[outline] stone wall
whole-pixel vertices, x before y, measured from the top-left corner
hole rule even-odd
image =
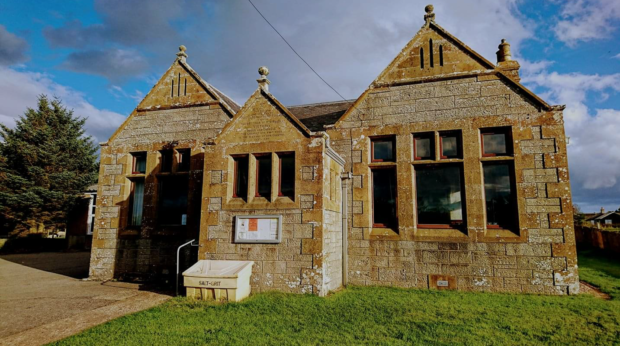
[[[577,266],[562,114],[560,110],[545,111],[530,95],[520,91],[504,77],[495,73],[482,73],[472,77],[421,82],[397,86],[371,88],[363,95],[334,128],[328,131],[335,148],[346,161],[353,174],[352,188],[348,196],[352,211],[349,220],[349,283],[364,285],[392,285],[408,287],[435,287],[438,280],[448,280],[452,289],[549,293],[576,293],[578,288]],[[461,130],[463,146],[463,159],[449,161],[463,166],[464,174],[466,226],[463,230],[445,229],[424,229],[417,227],[415,197],[415,164],[413,157],[413,132]],[[512,230],[488,229],[485,220],[484,189],[481,163],[495,158],[481,157],[479,128],[511,126],[515,155],[508,160],[514,163],[517,195],[519,228]],[[373,228],[370,168],[392,165],[397,168],[398,224],[397,229]],[[395,135],[397,155],[395,163],[370,163],[370,136]]]
[[[198,238],[200,217],[201,190],[203,175],[203,151],[204,141],[218,133],[229,120],[229,115],[217,104],[183,108],[135,111],[109,142],[102,145],[99,185],[90,272],[90,279],[105,280],[113,278],[146,280],[161,277],[171,280],[176,269],[176,247],[188,239]],[[188,217],[187,226],[169,227],[158,226],[158,180],[170,175],[187,175],[189,180]],[[161,149],[189,149],[191,153],[190,171],[186,173],[160,173]],[[144,205],[142,226],[137,228],[128,227],[129,200],[132,179],[143,179],[145,183]],[[147,168],[145,174],[131,174],[133,159],[131,153],[147,152]]]

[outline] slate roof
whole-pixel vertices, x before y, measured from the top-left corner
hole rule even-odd
[[[217,93],[220,98],[224,100],[224,102],[228,104],[231,109],[236,113],[237,112],[241,109],[241,106],[239,105],[233,100],[225,94],[211,84],[209,84],[212,89]]]
[[[620,217],[620,213],[619,213],[615,211],[611,211],[609,212],[596,214],[592,217],[587,218],[586,221],[598,221],[606,219],[607,217],[615,214]]]
[[[324,131],[324,125],[333,125],[347,110],[354,102],[356,100],[347,100],[345,101],[338,101],[318,103],[289,106],[285,107],[302,122],[307,127],[312,131]]]

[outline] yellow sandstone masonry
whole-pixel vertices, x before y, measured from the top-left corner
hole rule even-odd
[[[510,46],[504,39],[498,46],[497,65],[489,62],[437,24],[432,6],[426,7],[425,24],[399,54],[356,100],[285,107],[269,92],[268,69],[261,67],[259,86],[242,107],[199,77],[187,63],[183,46],[174,63],[108,142],[102,144],[97,211],[90,272],[91,279],[132,278],[174,280],[176,246],[190,239],[199,239],[198,257],[184,257],[189,265],[200,259],[255,261],[250,280],[253,292],[271,290],[322,295],[348,284],[507,292],[558,294],[578,294],[578,274],[562,106],[551,106],[520,84],[519,63],[511,59]],[[462,224],[438,227],[420,222],[416,183],[421,169],[449,164],[462,169]],[[505,229],[488,225],[483,165],[507,161],[512,168],[512,185],[516,194],[515,227]],[[282,215],[282,238],[280,243],[235,243],[235,215]],[[374,215],[373,172],[386,169],[395,171],[396,223],[385,226],[375,221],[382,215]],[[186,179],[188,186],[186,225],[161,225],[161,215],[168,212],[160,203],[161,185],[172,179]],[[438,154],[441,134],[457,132],[461,138],[459,157],[416,159],[413,134],[431,133]],[[507,157],[483,155],[481,132],[487,129],[507,129],[512,153]],[[294,154],[294,195],[279,195],[281,156]],[[271,185],[269,195],[257,195],[257,162],[265,157],[271,158]],[[143,217],[140,226],[130,226],[133,188],[144,181]],[[235,157],[247,157],[247,195],[235,196]],[[393,139],[394,161],[373,161],[373,139]],[[133,172],[136,154],[146,153],[146,172]],[[189,149],[191,160],[188,172],[180,170],[182,149]],[[169,173],[163,156],[168,149],[174,153]],[[196,292],[192,295],[216,293]]]

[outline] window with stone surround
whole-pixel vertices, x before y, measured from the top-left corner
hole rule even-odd
[[[249,167],[248,162],[248,155],[242,155],[238,156],[233,156],[234,164],[234,169],[233,192],[233,197],[243,198],[244,200],[247,198],[248,186],[248,171]]]
[[[396,152],[395,138],[392,136],[382,136],[380,137],[375,137],[371,138],[371,162],[395,162]]]
[[[435,134],[432,132],[427,132],[423,133],[414,133],[414,160],[435,160]]]
[[[486,157],[501,156],[511,156],[513,152],[511,129],[510,127],[500,127],[496,128],[488,128],[480,130],[481,136],[481,146],[482,156]]]
[[[146,152],[140,152],[138,153],[133,153],[131,154],[133,158],[132,165],[132,174],[144,174],[146,171],[146,165],[147,157]]]
[[[447,228],[462,229],[464,226],[464,220],[465,210],[464,206],[463,167],[461,163],[444,163],[446,164],[415,165],[416,196],[417,212],[417,224],[419,228]]]
[[[167,173],[172,172],[173,158],[173,150],[161,150],[160,153],[161,158],[160,159],[160,168],[159,172],[163,173]]]
[[[487,228],[495,228],[506,229],[515,231],[517,228],[517,206],[515,190],[514,168],[512,162],[500,161],[488,161],[482,163],[484,182],[484,187],[486,211],[486,220]]]
[[[461,131],[443,131],[439,132],[440,158],[443,159],[457,159],[462,158],[462,148]]]
[[[129,207],[128,220],[127,225],[130,227],[140,227],[142,222],[143,211],[144,187],[144,179],[136,179],[131,181],[131,186],[129,203]]]
[[[294,199],[295,193],[295,157],[294,153],[278,153],[279,163],[279,183],[278,196],[285,196]]]
[[[254,154],[256,161],[256,187],[255,196],[270,199],[271,195],[272,164],[271,153],[267,154]]]
[[[372,176],[372,208],[373,227],[381,227],[397,229],[397,194],[396,167],[391,166],[389,167],[376,167],[371,170]]]
[[[173,176],[159,177],[159,207],[158,211],[159,225],[166,226],[186,225],[187,221],[188,191],[189,184],[188,175],[171,175]]]
[[[177,172],[188,172],[190,169],[191,153],[190,149],[178,149],[177,152],[178,163],[177,168]]]

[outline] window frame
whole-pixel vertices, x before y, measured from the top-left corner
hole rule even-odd
[[[413,133],[413,152],[415,161],[436,160],[436,137],[435,132],[420,132],[418,133]],[[416,139],[423,139],[427,137],[430,141],[431,149],[430,147],[431,155],[429,158],[422,158],[421,156],[417,156],[417,144]]]
[[[185,210],[186,220],[185,226],[182,222],[178,223],[163,223],[160,216],[157,217],[157,225],[160,227],[186,227],[188,224],[189,211],[190,207],[189,203],[190,201],[189,178],[187,175],[171,175],[169,176],[165,176],[158,180],[158,192],[157,205],[158,215],[162,215],[161,211],[163,200],[164,193],[163,192],[165,183],[172,181],[176,179],[183,179],[187,185],[186,189],[187,192],[185,196],[186,200]]]
[[[414,166],[414,172],[415,182],[414,186],[415,192],[415,220],[416,228],[421,229],[450,229],[462,231],[466,231],[467,217],[467,211],[465,190],[464,171],[464,166],[462,162],[457,162],[453,163],[437,163],[419,164]],[[458,222],[453,222],[446,224],[421,224],[419,221],[419,205],[418,200],[419,190],[417,187],[418,181],[417,170],[421,168],[423,169],[429,167],[456,167],[460,168],[459,176],[460,184],[461,207],[462,219]]]
[[[239,155],[230,155],[233,159],[233,179],[232,198],[241,198],[245,200],[247,196],[249,188],[249,154],[241,154]],[[240,159],[245,159],[247,167],[247,176],[248,180],[245,187],[246,196],[239,196],[237,193],[237,186],[238,172],[239,170],[238,165]]]
[[[370,137],[371,143],[371,162],[375,163],[376,162],[396,162],[396,139],[394,135],[387,135],[383,136],[374,136]],[[390,160],[379,159],[375,159],[374,154],[375,156],[375,143],[378,142],[392,142],[392,159]]]
[[[443,160],[463,159],[462,131],[458,130],[449,130],[445,131],[438,131],[439,145],[439,159]],[[443,137],[456,137],[457,147],[457,155],[453,157],[443,156]]]
[[[372,220],[371,220],[373,228],[384,228],[391,229],[397,231],[399,218],[398,217],[398,188],[397,177],[398,177],[396,165],[391,165],[389,166],[380,166],[370,167],[371,175],[371,198]],[[374,197],[375,193],[374,189],[375,185],[374,178],[374,171],[378,171],[381,170],[390,170],[393,172],[394,176],[395,187],[394,191],[395,197],[395,213],[393,223],[392,225],[388,224],[378,223],[375,222],[375,199]]]
[[[269,193],[265,196],[259,193],[260,167],[259,161],[263,158],[268,157],[271,167],[273,163],[272,154],[270,153],[259,153],[257,154],[252,154],[255,158],[256,165],[255,184],[255,197],[261,197],[265,198],[269,200],[271,199],[273,178],[273,172],[271,168],[269,180]]]
[[[480,143],[481,153],[482,157],[492,157],[503,156],[510,157],[514,156],[514,149],[512,135],[512,129],[510,126],[507,127],[480,128]],[[485,153],[484,148],[484,135],[492,135],[494,134],[501,134],[505,135],[506,149],[506,154]]]
[[[133,224],[133,220],[132,222],[134,212],[133,210],[134,206],[135,190],[135,183],[140,182],[145,186],[145,179],[141,178],[136,179],[130,179],[130,193],[128,207],[128,216],[126,224],[126,228],[131,229],[141,229],[144,216],[144,191],[142,198],[143,198],[142,205],[143,203],[142,210],[142,216],[140,219],[140,224],[138,225]]]
[[[131,153],[132,157],[132,165],[131,174],[146,174],[147,164],[147,152],[134,152],[136,153]],[[143,157],[145,161],[145,167],[144,172],[137,171],[136,168],[137,160],[135,160],[139,157]]]
[[[295,174],[296,170],[295,169],[296,165],[295,156],[295,152],[282,152],[276,153],[279,162],[278,163],[278,197],[288,197],[294,200],[296,184],[295,185],[296,179]],[[294,175],[293,179],[292,196],[282,193],[282,157],[292,157],[293,161],[293,171]],[[257,179],[258,181],[258,176]]]
[[[159,151],[161,159],[160,162],[159,172],[162,173],[171,173],[173,172],[174,150],[170,149],[163,149]],[[167,160],[166,158],[168,153],[170,154],[169,159]],[[164,168],[168,168],[165,171]],[[171,161],[168,163],[168,160]]]
[[[516,174],[514,162],[510,160],[503,160],[499,161],[485,161],[481,162],[481,166],[483,186],[483,196],[485,217],[484,222],[486,228],[496,230],[506,230],[516,232],[519,230],[519,212],[516,179]],[[500,225],[489,225],[488,220],[487,205],[486,194],[484,168],[485,165],[489,166],[496,165],[508,165],[509,177],[510,184],[512,195],[513,211],[512,209],[513,224],[507,228]]]

